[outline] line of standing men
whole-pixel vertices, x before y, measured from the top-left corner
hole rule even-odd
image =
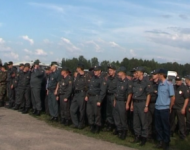
[[[23,113],[28,113],[30,106],[30,97],[32,100],[33,114],[39,115],[42,109],[41,98],[41,94],[43,78],[46,77],[47,103],[51,121],[58,121],[60,111],[61,124],[70,125],[71,120],[74,128],[82,129],[85,125],[85,114],[87,117],[91,132],[95,133],[99,133],[102,125],[102,109],[106,109],[106,115],[107,131],[113,131],[121,139],[125,139],[127,135],[127,131],[131,129],[133,130],[135,137],[133,143],[140,143],[141,146],[145,145],[147,138],[157,135],[158,143],[157,147],[166,149],[169,147],[170,137],[170,131],[174,133],[175,125],[170,130],[170,123],[174,124],[175,118],[177,115],[179,129],[181,138],[186,138],[186,131],[189,131],[189,91],[187,87],[182,84],[180,76],[175,79],[178,81],[175,86],[166,80],[167,75],[167,71],[163,69],[154,70],[152,73],[152,78],[144,77],[144,67],[137,67],[132,70],[133,76],[132,78],[126,74],[126,67],[121,67],[116,71],[115,66],[111,65],[108,66],[108,74],[104,75],[101,71],[101,66],[94,66],[92,73],[88,73],[84,72],[84,65],[80,62],[76,70],[78,72],[72,77],[68,68],[64,66],[60,71],[56,62],[52,62],[50,67],[46,68],[46,71],[40,68],[39,61],[35,61],[31,69],[30,64],[21,64],[19,67],[19,72],[16,72],[11,61],[8,65],[9,69],[6,73],[5,67],[1,65],[0,78],[0,96],[1,105],[5,97],[4,90],[7,83],[7,89],[9,101],[9,107],[17,110],[21,108]],[[186,76],[186,82],[190,88],[190,76]],[[17,90],[15,96],[14,94],[13,89]],[[106,100],[106,107],[102,104]],[[2,81],[6,77],[7,81]],[[175,94],[177,99],[175,102]],[[186,121],[184,116],[184,115],[186,115]]]

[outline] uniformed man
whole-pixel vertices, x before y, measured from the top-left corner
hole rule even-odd
[[[128,127],[127,124],[127,110],[129,109],[129,105],[132,95],[132,81],[128,80],[126,77],[126,68],[124,67],[120,67],[118,71],[118,77],[117,86],[114,103],[114,118],[115,124],[117,128],[118,133],[118,137],[123,140],[126,138],[127,134]]]
[[[88,89],[89,77],[88,73],[85,73],[84,70],[84,65],[81,63],[79,63],[77,69],[77,74],[74,80],[74,96],[72,100],[70,111],[71,115],[71,117],[73,124],[74,128],[78,128],[80,129],[84,128],[85,116],[85,108],[86,102],[85,104],[85,99]]]
[[[44,71],[39,65],[40,61],[38,60],[37,59],[34,63],[34,66],[32,67],[31,78],[30,82],[31,90],[32,105],[33,107],[33,114],[40,115],[42,107],[41,106],[41,97],[40,92],[41,94],[42,79],[44,76]]]
[[[13,67],[13,62],[11,61],[7,63],[8,70],[7,71],[7,94],[9,101],[9,106],[10,108],[14,107],[15,103],[14,105],[15,97],[15,90],[12,85],[13,83],[14,78],[10,75],[13,74],[13,71],[16,75],[17,71],[17,69],[14,65]]]
[[[171,114],[170,118],[171,130],[171,134],[173,134],[175,130],[176,125],[175,121],[177,116],[177,119],[179,127],[179,134],[181,139],[185,139],[186,137],[186,131],[185,126],[186,128],[185,121],[185,117],[186,109],[188,104],[189,98],[189,90],[182,82],[182,78],[179,76],[178,75],[175,79],[176,81],[176,85],[174,85],[175,95],[175,100],[174,105],[173,105]]]
[[[133,85],[133,101],[132,106],[134,110],[133,123],[135,135],[134,143],[141,142],[140,144],[142,147],[146,143],[148,135],[148,108],[151,96],[151,94],[153,91],[152,87],[148,79],[144,77],[144,68],[142,67],[137,67],[136,70],[136,74],[137,72],[138,79]]]
[[[55,62],[52,62],[51,65],[51,73],[49,74],[48,89],[47,93],[48,97],[48,101],[49,111],[51,118],[50,120],[54,121],[58,121],[58,101],[56,99],[56,88],[61,76],[60,72],[57,67],[59,65]]]
[[[158,72],[159,70],[157,69],[152,71],[150,77],[149,75],[149,79],[152,85],[153,91],[151,94],[151,97],[148,110],[149,110],[148,113],[148,135],[149,139],[153,139],[151,138],[155,139],[156,133],[155,134],[154,118],[155,103],[157,98],[158,88]]]
[[[4,66],[1,64],[0,65],[0,107],[4,106],[5,101],[6,97],[6,85],[7,81],[6,83],[7,77],[7,71],[6,71]]]
[[[61,123],[65,125],[65,126],[69,126],[71,121],[70,113],[70,109],[71,97],[73,89],[73,83],[72,78],[69,74],[70,72],[68,68],[67,67],[63,67],[61,71],[61,75],[62,77],[60,81],[58,82],[56,90],[57,96],[57,101],[59,98],[60,102],[60,106],[61,118]]]
[[[15,110],[19,110],[19,108],[22,113],[24,107],[23,104],[23,100],[24,96],[23,98],[24,92],[23,87],[23,83],[24,79],[23,81],[24,74],[23,69],[24,69],[24,65],[22,62],[19,66],[19,70],[16,75],[14,84],[13,85],[13,86],[15,90],[15,105],[13,109]]]
[[[188,136],[190,132],[190,101],[189,99],[188,105],[186,109],[186,135]],[[190,92],[190,75],[188,75],[185,77],[185,81],[187,86]],[[190,97],[189,98],[190,100]]]
[[[107,129],[108,131],[112,131],[113,130],[115,125],[113,115],[113,108],[115,107],[113,107],[115,95],[117,90],[117,83],[118,79],[116,73],[116,67],[110,64],[109,66],[108,64],[108,69],[107,86],[106,103],[106,115]]]
[[[169,149],[170,137],[170,123],[169,119],[171,110],[173,106],[175,99],[175,94],[173,84],[167,81],[167,70],[163,69],[159,69],[158,74],[159,81],[158,90],[158,96],[155,105],[155,127],[157,134],[158,145],[155,147],[160,148],[164,148],[162,149],[167,150]]]
[[[101,75],[101,67],[99,66],[95,66],[94,69],[94,75],[91,79],[89,85],[89,89],[87,93],[88,96],[84,99],[87,101],[87,112],[88,120],[90,127],[91,132],[94,133],[98,133],[100,132],[100,128],[102,124],[101,121],[101,104],[106,94],[106,83]]]

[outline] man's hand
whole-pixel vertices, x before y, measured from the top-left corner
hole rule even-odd
[[[133,103],[130,108],[130,111],[133,112],[134,108],[133,107]]]
[[[59,97],[57,95],[56,98],[57,102],[59,99]]]
[[[185,109],[183,107],[181,110],[181,114],[184,115],[185,115]]]
[[[129,108],[129,104],[126,104],[126,109],[128,112]]]
[[[86,101],[88,101],[88,97],[86,95],[85,100]]]
[[[47,90],[47,96],[49,94],[49,90]]]
[[[67,102],[69,100],[66,98],[65,97],[64,102]]]
[[[57,95],[57,91],[56,92],[55,90],[54,95]]]
[[[97,102],[97,106],[101,106],[101,103],[99,102]]]
[[[114,100],[113,105],[114,108],[116,105],[116,100]]]
[[[13,89],[14,85],[13,87],[13,83],[11,86],[11,89]]]
[[[148,107],[145,107],[144,110],[145,113],[149,112],[148,111]]]

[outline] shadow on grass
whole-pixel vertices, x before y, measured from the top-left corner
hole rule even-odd
[[[72,132],[88,136],[88,137],[92,137],[97,139],[102,140],[120,145],[121,145],[137,149],[142,150],[156,150],[158,149],[154,148],[155,144],[154,142],[147,142],[145,146],[142,147],[137,144],[130,143],[133,141],[133,137],[129,132],[128,138],[127,136],[126,140],[122,140],[118,139],[118,137],[109,132],[103,131],[102,131],[98,134],[94,134],[89,131],[89,127],[85,127],[83,130],[75,129],[71,127],[68,127],[63,125],[58,122],[53,122],[49,120],[50,118],[49,116],[43,113],[42,112],[41,116],[35,116],[30,112],[29,114],[34,117],[38,119],[39,120],[43,121],[52,126],[57,128],[66,130]],[[173,138],[171,138],[171,150],[190,150],[190,136],[184,141],[180,140],[177,136],[177,135]]]

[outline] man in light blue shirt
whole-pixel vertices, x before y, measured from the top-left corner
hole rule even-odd
[[[169,149],[170,137],[170,125],[169,118],[171,110],[174,104],[175,98],[175,94],[173,84],[167,81],[167,70],[163,69],[161,69],[158,71],[158,75],[160,82],[158,86],[158,95],[155,106],[155,128],[157,132],[157,140],[159,141],[159,145],[158,143],[157,148],[162,148],[165,150]]]

